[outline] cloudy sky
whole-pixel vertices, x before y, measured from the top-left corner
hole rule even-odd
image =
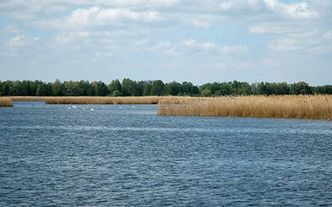
[[[278,82],[283,81],[292,82],[304,80],[312,84],[332,84],[332,0],[153,0],[0,0],[0,80],[20,80],[24,79],[50,81],[59,80],[101,80],[107,82],[114,79],[127,77],[137,80],[190,81],[196,84],[207,82],[239,80],[253,82],[261,81]]]

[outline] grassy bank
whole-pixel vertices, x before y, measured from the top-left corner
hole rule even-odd
[[[14,104],[12,104],[12,100],[10,98],[6,98],[0,97],[0,107],[10,107]]]
[[[252,96],[230,97],[204,98],[192,98],[180,104],[174,104],[166,100],[161,102],[159,106],[158,113],[160,115],[200,116],[223,116],[246,117],[269,118],[288,118],[311,119],[325,119],[332,120],[332,95],[300,96]]]
[[[185,97],[163,96],[146,96],[114,97],[109,97],[87,96],[80,96],[82,97],[77,96],[49,97],[44,97],[22,96],[13,96],[8,98],[14,101],[40,101],[44,102],[48,104],[157,104],[161,101],[166,101],[174,103],[178,103],[189,98],[190,97]]]

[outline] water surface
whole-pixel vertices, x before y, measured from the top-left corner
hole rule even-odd
[[[307,206],[332,206],[332,121],[239,118],[156,116],[156,105],[69,105],[47,105],[43,103],[16,102],[13,108],[0,108],[0,206],[135,206],[269,206],[273,205],[282,206],[288,205]]]

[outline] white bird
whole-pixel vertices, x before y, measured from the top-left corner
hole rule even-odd
[[[72,108],[76,109],[77,108],[74,104],[72,107]]]
[[[93,107],[91,110],[90,108],[90,111],[94,111]]]

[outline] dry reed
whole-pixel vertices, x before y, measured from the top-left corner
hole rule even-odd
[[[14,104],[12,104],[12,100],[10,98],[6,98],[0,97],[0,107],[10,107]]]
[[[160,100],[161,101],[165,101],[166,100],[171,101],[177,103],[185,99],[187,99],[187,97],[158,96],[139,96],[133,97],[135,96],[127,97],[87,97],[83,96],[81,97],[45,97],[43,101],[44,101],[48,104],[158,104]]]
[[[168,100],[160,102],[158,113],[160,115],[200,116],[225,116],[246,117],[269,118],[287,118],[310,119],[323,119],[332,120],[332,95],[326,95],[304,96],[252,96],[230,97],[202,98],[193,98],[179,104],[175,104],[167,101]]]
[[[38,101],[42,102],[46,100],[44,99],[48,98],[44,96],[7,96],[7,98],[9,98],[13,101]]]

